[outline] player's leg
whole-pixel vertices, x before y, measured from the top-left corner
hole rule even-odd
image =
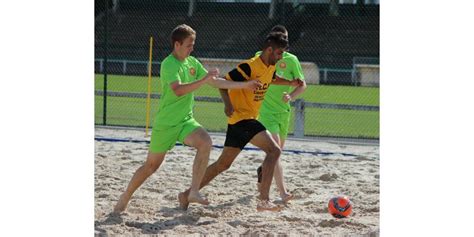
[[[204,176],[201,181],[200,188],[204,187],[218,175],[229,168],[242,149],[246,143],[242,146],[243,139],[241,139],[240,134],[241,131],[237,130],[235,125],[228,125],[228,127],[226,135],[226,139],[223,150],[218,160],[209,166],[206,170]],[[178,200],[182,209],[187,210],[189,203],[186,197],[188,196],[191,190],[189,189],[178,195]]]
[[[281,181],[281,172],[279,173],[277,172],[281,169],[277,167],[279,166],[281,167],[279,159],[278,160],[275,166],[274,176],[277,187],[280,188],[282,184],[280,181]],[[260,190],[261,186],[262,172],[262,166],[259,166],[259,167],[257,170],[258,181],[257,184],[258,189]],[[274,140],[280,147],[280,149],[282,149],[280,145],[280,138],[278,133],[275,133],[271,132],[271,136]]]
[[[287,191],[284,179],[283,170],[280,159],[279,158],[275,168],[275,172],[274,177],[283,202],[287,202],[293,199],[293,195]],[[273,134],[273,138],[278,139],[278,145],[279,143],[281,149],[283,150],[285,142],[287,137],[289,125],[290,116],[289,112],[285,114],[281,114],[278,119],[279,120],[278,127],[279,133]]]
[[[278,114],[261,113],[259,120],[266,128],[270,132],[272,137],[275,141],[280,147],[280,149],[283,149],[280,138],[280,134],[282,134],[282,137],[286,137],[287,131],[287,127],[283,126],[289,124],[281,119],[285,119],[285,117]],[[284,186],[283,173],[282,167],[279,158],[275,166],[274,175],[274,179],[283,201],[286,202],[286,201],[290,195],[287,194]],[[258,180],[257,185],[259,191],[261,186],[262,167],[261,165],[257,170]]]
[[[140,167],[137,170],[130,181],[124,193],[120,196],[119,200],[114,208],[114,213],[119,213],[125,210],[130,199],[135,191],[142,185],[144,181],[160,167],[165,157],[167,151],[173,148],[178,137],[180,127],[167,128],[159,128],[155,126],[152,131],[151,141],[147,158],[144,164]]]
[[[262,176],[260,192],[260,201],[257,207],[258,210],[264,210],[277,211],[281,208],[271,203],[269,201],[269,191],[271,184],[276,163],[280,155],[281,151],[278,145],[272,138],[268,131],[265,130],[260,132],[253,137],[250,142],[261,149],[267,154],[262,164]]]
[[[212,141],[210,137],[206,131],[201,127],[196,129],[184,139],[184,144],[191,146],[197,149],[197,150],[193,165],[192,177],[192,181],[188,197],[188,201],[192,203],[199,203],[205,205],[209,204],[208,200],[199,193],[200,185],[206,169],[208,162],[212,145]]]
[[[213,180],[216,176],[230,168],[232,164],[237,157],[240,153],[241,149],[233,147],[224,147],[223,151],[222,152],[217,161],[213,163],[206,169],[206,173],[203,179],[201,184],[201,188],[205,186]]]
[[[275,166],[274,175],[274,179],[277,187],[280,191],[281,194],[281,190],[284,189],[283,178],[282,172],[283,173],[281,164],[280,159],[278,159]],[[281,142],[279,134],[272,133],[271,135],[272,137],[279,146],[281,150],[282,149],[284,148],[281,146]]]
[[[290,201],[293,197],[292,193],[287,192],[285,185],[283,173],[283,169],[281,163],[281,159],[279,158],[276,163],[274,173],[274,179],[280,194],[282,201],[286,203],[286,202]],[[280,138],[280,136],[281,135],[272,133],[271,136],[280,147],[281,150],[283,150],[285,140]],[[259,192],[261,187],[262,171],[262,166],[261,166],[257,169],[258,181],[257,185]]]
[[[284,179],[283,170],[280,159],[279,158],[275,167],[274,176],[275,181],[281,197],[282,201],[286,203],[287,202],[294,198],[293,194],[292,194],[287,191]],[[279,140],[280,147],[283,151],[283,148],[285,143],[285,139],[278,136]]]
[[[278,120],[277,115],[270,113],[261,113],[259,118],[258,121],[267,129],[265,130],[269,131],[272,135],[273,138],[273,134],[278,134],[279,132],[279,124]],[[260,192],[262,174],[262,166],[257,167],[257,187]],[[278,146],[279,144],[278,140],[274,140],[277,142]]]
[[[201,181],[200,188],[202,188],[211,182],[215,177],[229,168],[235,159],[241,151],[241,148],[229,147],[225,146],[218,160],[211,164],[206,170],[204,176]],[[178,199],[180,203],[180,207],[186,211],[190,202],[186,198],[189,194],[191,190],[189,189],[178,195]]]
[[[133,194],[143,183],[143,182],[159,168],[165,158],[166,152],[158,153],[153,153],[149,152],[146,161],[142,166],[137,169],[129,183],[124,193],[120,197],[117,203],[114,208],[114,212],[117,213],[123,212],[126,208]]]

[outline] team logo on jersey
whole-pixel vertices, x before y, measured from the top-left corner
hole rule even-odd
[[[196,73],[196,70],[194,68],[190,68],[189,71],[189,72],[193,77]]]
[[[283,69],[286,68],[286,63],[285,62],[281,62],[279,66],[281,66],[279,67]]]

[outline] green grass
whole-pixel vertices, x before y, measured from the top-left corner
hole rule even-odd
[[[323,109],[307,107],[305,115],[305,135],[353,137],[364,137],[379,138],[379,112],[366,111]],[[309,102],[379,106],[379,88],[339,86],[309,85],[304,94],[299,97]],[[107,125],[145,126],[146,112],[146,99],[107,97]],[[227,126],[222,103],[196,102],[195,111],[195,117],[208,131],[225,131]],[[108,75],[107,91],[140,92],[147,92],[148,77]],[[102,124],[103,96],[95,96],[95,124]],[[205,96],[220,97],[217,89],[208,86],[204,86],[195,92],[195,96]],[[159,79],[155,76],[152,80],[152,93],[161,93],[161,87]],[[103,90],[103,75],[95,75],[95,90]],[[159,100],[153,98],[151,106],[151,118],[152,122],[156,112]],[[293,112],[290,124],[290,134],[293,130],[294,125]]]

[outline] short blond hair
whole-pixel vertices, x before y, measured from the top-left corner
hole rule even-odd
[[[187,38],[191,36],[195,36],[196,34],[195,30],[189,26],[185,24],[181,24],[174,28],[171,34],[171,40],[172,46],[173,48],[176,41],[177,41],[181,43]]]

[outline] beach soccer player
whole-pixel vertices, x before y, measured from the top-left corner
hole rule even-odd
[[[198,192],[208,162],[212,144],[211,138],[203,127],[193,117],[194,91],[206,83],[217,88],[226,88],[230,89],[243,88],[250,90],[257,89],[261,85],[257,81],[235,82],[226,80],[218,77],[219,71],[214,69],[208,72],[198,60],[190,55],[193,49],[197,33],[189,26],[183,24],[176,27],[171,34],[171,42],[174,50],[161,62],[162,95],[160,99],[157,113],[154,122],[148,155],[144,164],[135,172],[126,189],[120,197],[114,208],[115,213],[123,212],[133,194],[143,182],[159,168],[163,161],[167,152],[172,149],[177,141],[189,146],[193,147],[197,150],[194,160],[192,171],[192,179],[189,193],[185,198],[187,202],[206,205],[210,202]]]
[[[259,117],[258,119],[272,135],[272,137],[283,151],[284,144],[288,134],[288,130],[291,112],[290,101],[294,100],[299,95],[305,91],[306,85],[302,68],[298,58],[294,55],[288,52],[284,52],[281,59],[276,63],[276,76],[290,81],[295,80],[300,80],[303,82],[290,92],[290,85],[271,85],[265,95],[265,97],[261,107]],[[287,189],[284,181],[283,170],[280,159],[277,159],[274,172],[274,179],[280,194],[282,201],[286,203],[294,197]],[[288,38],[288,31],[283,25],[277,25],[272,28],[271,32],[281,32]],[[257,186],[261,187],[262,171],[262,165],[257,170],[258,177]],[[258,56],[261,52],[256,52]]]
[[[288,46],[288,39],[281,33],[270,33],[265,39],[261,55],[252,58],[244,61],[226,75],[227,80],[236,82],[255,81],[259,81],[262,85],[255,90],[243,89],[222,89],[220,90],[225,106],[225,112],[228,117],[228,126],[223,150],[217,161],[212,164],[207,168],[201,184],[201,188],[205,186],[218,175],[228,169],[241,151],[249,142],[263,150],[266,154],[265,158],[262,165],[263,169],[261,186],[259,199],[257,203],[257,211],[280,211],[281,207],[271,202],[269,198],[269,190],[273,176],[274,168],[281,151],[278,144],[273,140],[270,134],[262,124],[257,120],[260,107],[270,83],[296,86],[300,83],[298,80],[290,81],[275,77],[275,63],[282,58],[282,55]],[[187,209],[189,203],[186,199],[191,190],[189,189],[179,194],[179,199],[180,205],[183,209]]]

